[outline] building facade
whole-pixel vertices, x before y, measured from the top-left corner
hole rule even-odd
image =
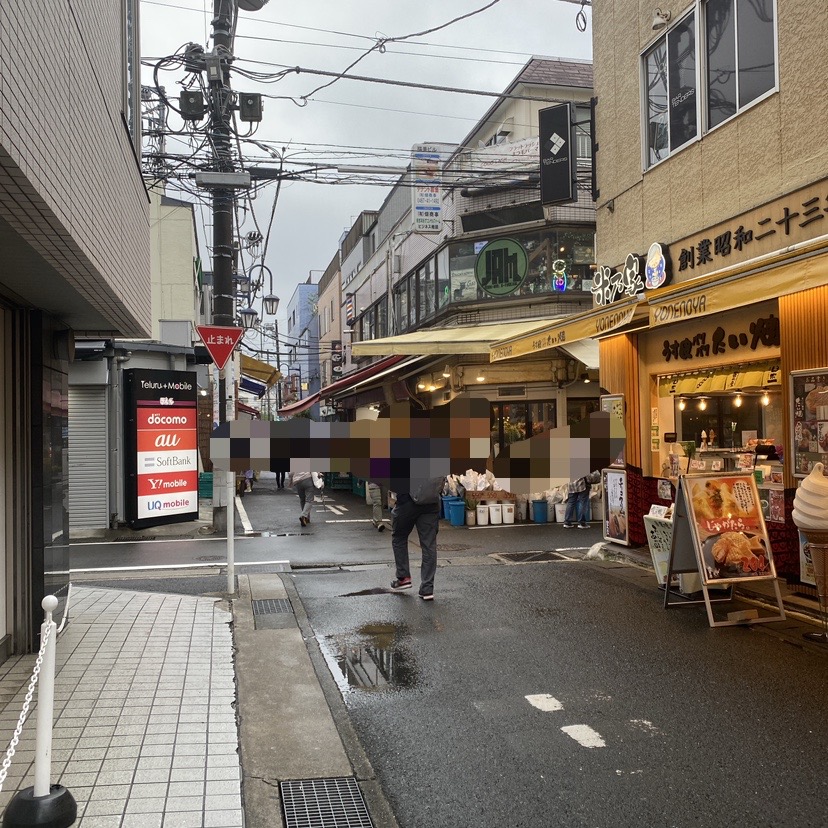
[[[99,4],[87,0],[51,9],[48,15],[27,3],[11,0],[0,7],[0,73],[4,84],[0,115],[0,241],[4,252],[0,266],[0,358],[2,365],[0,420],[0,657],[32,648],[42,616],[40,601],[46,592],[65,596],[68,576],[68,374],[77,335],[146,337],[151,333],[149,258],[149,200],[141,178],[137,2],[118,3],[102,14]]]
[[[823,335],[828,308],[827,151],[821,137],[828,122],[825,77],[807,66],[813,54],[828,39],[828,8],[802,0],[744,3],[731,0],[661,3],[666,24],[655,29],[651,10],[629,0],[593,9],[598,172],[596,314],[636,302],[643,311],[636,329],[606,337],[600,341],[601,384],[626,399],[631,538],[644,543],[641,516],[657,498],[657,478],[669,477],[671,447],[664,435],[695,448],[695,468],[706,461],[702,449],[718,451],[709,461],[727,469],[734,456],[763,442],[775,448],[782,460],[782,475],[766,497],[780,506],[765,516],[779,572],[792,579],[799,578],[798,536],[789,514],[798,480],[825,458],[820,410],[806,394],[827,388],[828,339]]]
[[[286,333],[282,339],[288,380],[283,391],[283,406],[288,406],[297,402],[313,397],[315,401],[308,408],[310,416],[317,420],[319,415],[318,394],[320,387],[319,350],[319,324],[318,305],[319,289],[310,276],[307,281],[297,286],[288,303],[286,310],[287,322]]]
[[[461,393],[488,398],[492,406],[492,438],[495,451],[546,428],[578,421],[598,406],[597,348],[559,349],[504,366],[489,364],[489,346],[502,338],[586,311],[591,307],[592,264],[594,260],[594,212],[590,184],[592,66],[587,62],[533,57],[460,145],[425,144],[378,214],[377,250],[355,279],[352,351],[364,370],[367,356],[410,356],[371,389],[363,383],[356,395],[343,388],[336,393],[346,409],[416,396],[426,406],[442,405]],[[539,110],[561,103],[570,103],[579,168],[572,200],[564,204],[542,205],[539,178]],[[438,172],[431,189],[437,208],[433,227],[425,227],[410,194],[422,180],[421,155],[433,161]]]

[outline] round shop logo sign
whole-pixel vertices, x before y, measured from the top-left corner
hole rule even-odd
[[[504,296],[515,292],[525,280],[528,272],[528,256],[523,247],[514,239],[500,239],[486,244],[480,251],[476,259],[475,270],[476,281],[482,290],[493,296]]]
[[[645,275],[645,285],[647,289],[655,289],[660,287],[666,283],[667,279],[667,262],[661,244],[657,243],[653,243],[650,247],[646,256]]]

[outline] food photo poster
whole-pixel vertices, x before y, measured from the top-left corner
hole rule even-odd
[[[795,477],[806,477],[818,461],[828,466],[828,368],[812,370],[791,372],[791,382],[793,453],[792,471]]]
[[[775,577],[760,499],[754,478],[750,475],[709,476],[704,475],[685,478],[690,522],[701,556],[703,575],[706,583],[728,580]]]

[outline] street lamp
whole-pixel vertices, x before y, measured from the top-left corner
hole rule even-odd
[[[278,309],[280,298],[273,293],[273,278],[272,271],[265,264],[258,264],[253,266],[249,275],[252,283],[252,269],[257,268],[267,272],[269,279],[269,293],[263,297],[263,312],[274,317],[274,330],[276,346],[277,367],[280,363],[280,348],[278,322],[275,318]],[[279,410],[282,406],[282,391],[281,382],[277,386],[277,406]]]
[[[240,310],[238,313],[243,329],[248,330],[255,328],[258,318],[258,314],[255,309],[251,307]]]

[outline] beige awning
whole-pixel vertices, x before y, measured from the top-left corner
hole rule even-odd
[[[241,354],[241,374],[264,384],[269,387],[279,380],[282,375],[280,371],[271,365],[244,354]]]
[[[710,315],[828,284],[828,256],[822,250],[823,240],[815,252],[812,248],[816,245],[806,245],[796,258],[792,252],[765,257],[753,263],[753,272],[743,273],[750,263],[745,263],[700,278],[662,288],[648,295],[650,326],[654,327]]]
[[[411,355],[487,354],[494,343],[501,339],[511,337],[547,327],[561,318],[545,318],[484,325],[429,328],[397,336],[352,343],[353,356],[382,355]]]
[[[639,301],[636,296],[626,300],[615,303],[609,307],[593,309],[589,311],[556,319],[550,324],[501,339],[494,343],[489,352],[491,362],[497,362],[560,347],[565,348],[572,343],[608,334],[629,324],[645,313],[645,309],[639,309]]]

